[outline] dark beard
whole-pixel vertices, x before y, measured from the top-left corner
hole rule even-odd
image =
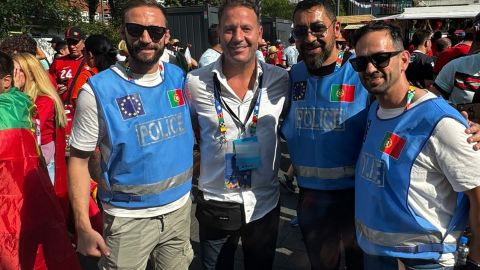
[[[305,63],[307,67],[310,71],[314,71],[320,69],[323,65],[323,64],[330,56],[333,50],[332,46],[328,47],[325,43],[317,42],[313,44],[303,44],[299,53]],[[316,48],[318,47],[322,48],[321,49],[321,53],[316,55],[313,55],[305,53],[307,47],[308,48]]]
[[[159,60],[163,53],[164,49],[164,47],[159,48],[161,47],[157,44],[153,44],[149,46],[153,47],[156,51],[152,58],[148,59],[146,59],[139,57],[137,53],[147,46],[137,45],[133,45],[126,42],[126,46],[129,53],[130,61],[132,60],[143,65],[150,66],[159,62]]]

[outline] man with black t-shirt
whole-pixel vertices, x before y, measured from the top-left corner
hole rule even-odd
[[[432,43],[430,38],[432,34],[430,30],[422,29],[415,32],[412,38],[412,43],[415,49],[411,55],[410,62],[406,71],[406,75],[409,82],[413,85],[420,88],[428,88],[433,82],[434,77],[433,74],[433,58],[427,55],[427,52],[432,48]]]
[[[367,103],[368,95],[348,60],[356,56],[351,53],[338,50],[336,46],[336,39],[340,34],[340,22],[336,21],[334,9],[327,1],[323,2],[309,0],[298,3],[293,14],[293,35],[302,60],[291,68],[291,106],[282,126],[282,132],[287,142],[292,163],[296,172],[300,195],[297,211],[299,224],[307,250],[312,269],[339,269],[341,241],[345,249],[347,269],[363,269],[362,254],[355,241],[354,212],[354,179],[355,165],[361,145],[366,121]]]

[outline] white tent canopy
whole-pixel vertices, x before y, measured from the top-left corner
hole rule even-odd
[[[395,19],[399,20],[418,19],[432,19],[437,18],[441,19],[450,18],[472,18],[476,16],[480,11],[480,4],[472,4],[470,5],[444,6],[417,7],[405,8],[403,13],[374,19],[375,20],[388,20]]]

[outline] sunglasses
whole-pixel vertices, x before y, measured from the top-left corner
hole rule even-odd
[[[71,45],[75,46],[79,43],[80,43],[81,40],[71,39],[67,39],[66,41],[68,46],[72,46]]]
[[[298,26],[292,29],[292,37],[293,35],[294,39],[301,40],[305,39],[307,37],[308,33],[310,33],[315,36],[323,36],[328,29],[335,23],[335,19],[328,27],[324,24],[320,23],[311,23],[309,27],[307,26]]]
[[[397,55],[404,51],[402,50],[398,51],[388,52],[382,52],[373,54],[369,56],[358,56],[355,58],[349,60],[352,65],[353,69],[357,72],[364,72],[367,68],[369,62],[373,64],[376,68],[384,68],[388,66],[392,57]]]
[[[126,23],[125,26],[127,31],[129,35],[135,38],[138,38],[144,34],[145,29],[152,40],[152,41],[157,42],[163,37],[166,31],[166,27],[152,26],[146,26],[134,23]]]

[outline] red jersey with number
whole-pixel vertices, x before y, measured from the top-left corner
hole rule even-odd
[[[77,71],[82,63],[83,59],[83,56],[75,59],[70,58],[70,54],[62,57],[55,59],[51,65],[49,71],[50,74],[54,77],[57,84],[63,84],[67,86],[67,90],[69,88]],[[60,96],[64,104],[68,95],[68,90],[63,93]],[[84,68],[89,65],[84,64],[82,68]]]

